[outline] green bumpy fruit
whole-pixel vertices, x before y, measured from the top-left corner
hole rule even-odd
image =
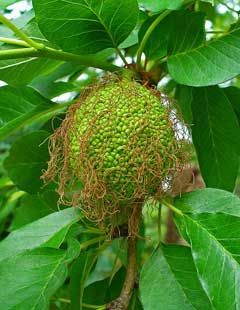
[[[170,118],[168,109],[162,103],[160,97],[155,96],[152,91],[133,81],[125,79],[120,81],[110,82],[92,91],[75,111],[69,136],[70,164],[74,173],[84,182],[91,179],[89,175],[94,172],[101,183],[105,185],[107,195],[112,195],[120,199],[142,198],[140,196],[153,195],[161,186],[169,171],[174,165],[174,156],[176,141],[174,127]]]

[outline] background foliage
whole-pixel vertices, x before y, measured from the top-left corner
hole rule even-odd
[[[48,147],[48,138],[61,123],[67,109],[77,98],[84,87],[103,75],[105,71],[118,71],[124,66],[134,63],[140,77],[146,79],[172,100],[188,126],[192,165],[199,165],[206,188],[184,194],[170,202],[166,200],[161,219],[159,209],[150,200],[144,208],[141,234],[144,238],[138,241],[138,261],[139,285],[134,290],[129,308],[134,310],[181,309],[238,309],[240,302],[240,205],[238,184],[240,144],[240,25],[239,20],[240,6],[238,0],[161,0],[106,0],[98,1],[76,0],[70,1],[36,0],[30,1],[0,0],[0,9],[0,141],[0,293],[1,309],[75,309],[104,309],[106,304],[119,296],[127,268],[127,241],[119,237],[109,242],[106,233],[87,221],[80,210],[59,205],[54,183],[44,186],[40,178],[49,158]],[[175,221],[179,231],[178,244],[166,244],[169,232],[169,208],[173,210]],[[11,26],[2,16],[12,21]]]

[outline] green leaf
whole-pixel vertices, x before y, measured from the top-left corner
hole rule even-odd
[[[71,309],[74,310],[81,310],[83,306],[83,298],[84,290],[86,283],[88,277],[92,268],[96,262],[98,253],[93,249],[94,250],[85,251],[81,253],[79,257],[74,263],[71,269],[70,276],[70,283],[71,305]]]
[[[127,38],[136,25],[138,16],[138,6],[136,0],[128,0],[127,2],[123,0],[116,1],[112,0],[91,1],[87,0],[73,0],[69,2],[61,0],[57,1],[53,0],[44,0],[40,1],[34,0],[33,4],[36,15],[36,19],[42,32],[48,40],[56,44],[66,51],[83,54],[87,54],[95,53],[107,48],[116,47]]]
[[[23,136],[14,143],[10,151],[9,155],[4,162],[4,166],[7,171],[9,176],[14,183],[22,190],[26,191],[30,193],[37,193],[44,184],[40,178],[43,172],[47,165],[47,162],[49,158],[48,149],[48,145],[47,140],[49,136],[49,133],[44,131],[38,131]]]
[[[5,86],[0,88],[0,140],[5,138],[9,135],[15,132],[31,121],[31,119],[36,119],[36,115],[42,115],[43,112],[58,106],[43,97],[38,93],[31,88],[16,88],[9,86]]]
[[[240,231],[240,199],[232,194],[220,190],[212,189],[205,189],[183,195],[182,199],[177,199],[176,206],[184,213],[183,216],[177,216],[176,220],[179,228],[190,244],[193,258],[198,274],[199,279],[203,287],[211,302],[214,309],[237,309],[236,307],[240,302],[240,241],[239,237]]]
[[[67,251],[45,248],[22,252],[0,262],[0,284],[1,288],[0,293],[1,307],[6,310],[15,309],[21,310],[32,309],[45,310],[49,309],[49,299],[63,283],[67,276],[67,269],[68,255]]]
[[[196,309],[203,310],[212,309],[209,301],[198,279],[197,272],[193,262],[190,249],[187,247],[176,245],[163,245],[159,247],[145,264],[141,272],[140,281],[140,289],[143,306],[145,310],[159,309],[158,308],[160,304],[163,309],[179,310]]]
[[[240,131],[238,122],[231,105],[228,99],[220,88],[216,87],[207,87],[205,88],[194,88],[192,91],[193,96],[192,103],[193,125],[192,130],[193,140],[197,153],[202,174],[205,182],[208,187],[213,187],[232,191],[235,185],[235,181],[238,173],[239,161],[238,157],[240,144],[239,141]]]
[[[239,26],[228,33],[201,46],[192,50],[185,52],[181,52],[168,58],[168,68],[171,75],[178,83],[193,86],[204,86],[217,84],[232,78],[240,73],[240,64],[239,60],[240,56],[240,29]]]
[[[182,11],[175,11],[162,20],[149,37],[148,42],[144,50],[148,59],[152,59],[155,60],[160,59],[165,56],[174,54],[195,48],[202,44],[205,39],[205,33],[204,28],[205,18],[203,13],[196,12]],[[147,30],[154,20],[155,16],[146,21],[143,25],[140,34],[140,39],[144,35]]]
[[[69,208],[62,211],[56,212],[49,215],[35,222],[29,224],[19,229],[14,231],[7,236],[0,244],[0,261],[16,255],[21,252],[29,249],[33,249],[41,246],[44,247],[48,246],[49,247],[57,248],[61,245],[70,226],[77,222],[81,217],[80,211],[76,208]]]
[[[21,227],[37,220],[54,212],[58,211],[59,206],[58,205],[58,199],[59,197],[56,192],[52,191],[47,191],[41,194],[33,195],[26,194],[21,200],[20,206],[16,210],[15,215],[11,224],[10,229],[13,230],[19,229]]]

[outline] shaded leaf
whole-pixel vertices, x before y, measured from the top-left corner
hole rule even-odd
[[[58,205],[58,196],[56,192],[52,191],[48,191],[38,195],[32,195],[26,194],[21,200],[20,206],[16,210],[15,215],[11,224],[10,229],[13,230],[19,229],[21,227],[37,220],[54,212],[58,211],[59,206]]]
[[[197,153],[202,175],[207,186],[219,188],[231,191],[234,189],[236,177],[238,173],[240,144],[239,141],[240,131],[238,122],[231,105],[224,93],[219,87],[207,87],[205,88],[194,88],[192,91],[193,96],[192,103],[193,125],[192,130],[193,140]]]
[[[72,266],[70,274],[70,283],[71,305],[71,309],[74,310],[81,310],[83,307],[83,298],[84,290],[88,276],[97,259],[97,254],[96,250],[92,249],[94,250],[90,250],[82,252],[78,258],[74,263]]]
[[[7,238],[0,242],[0,261],[6,259],[15,255],[25,250],[32,249],[36,248],[40,246],[58,248],[63,241],[67,232],[71,225],[78,221],[81,217],[80,211],[76,208],[69,208],[52,214],[51,214],[35,222],[29,224],[21,228],[10,233]]]
[[[83,54],[87,54],[95,53],[107,48],[116,47],[127,38],[130,33],[134,28],[136,24],[138,16],[138,8],[136,0],[128,0],[127,2],[123,0],[118,1],[112,0],[99,1],[79,0],[74,0],[70,2],[63,1],[47,0],[38,1],[34,0],[33,3],[36,14],[36,19],[41,30],[48,40],[55,43],[60,46],[63,50]]]
[[[159,305],[164,309],[178,310],[195,309],[212,309],[211,305],[198,279],[197,272],[193,262],[190,249],[186,247],[178,245],[163,245],[159,247],[145,264],[141,272],[140,285],[140,290],[144,309],[147,310],[158,309]]]
[[[195,48],[202,44],[205,39],[205,35],[204,26],[205,21],[204,14],[199,12],[179,11],[173,12],[160,22],[158,26],[154,30],[148,39],[148,43],[145,47],[145,52],[148,59],[152,59],[156,60],[161,58],[167,55],[172,55],[177,53]],[[144,35],[147,30],[152,23],[156,17],[152,17],[144,23],[140,32],[140,39]]]
[[[192,50],[184,52],[171,56],[168,60],[168,67],[171,75],[178,83],[193,86],[204,86],[217,84],[232,78],[240,73],[240,64],[239,60],[240,56],[240,28],[238,26],[228,33],[201,46]]]
[[[23,136],[14,143],[10,151],[9,155],[4,162],[4,166],[7,171],[9,176],[16,185],[21,189],[30,193],[37,193],[44,184],[40,178],[43,172],[46,167],[49,156],[48,151],[48,145],[47,140],[49,136],[49,133],[44,131],[38,131]]]
[[[39,93],[28,87],[24,88],[17,88],[9,86],[5,86],[0,88],[0,139],[4,139],[9,135],[15,132],[21,128],[27,123],[38,114],[42,113],[52,108],[56,105],[51,102],[40,95]]]
[[[22,59],[14,59],[0,60],[0,75],[1,79],[9,84],[18,86],[21,85],[26,85],[34,79],[35,77],[47,74],[49,73],[59,66],[63,62],[48,59],[38,58],[24,58]]]
[[[236,87],[227,87],[222,89],[225,94],[227,97],[230,103],[231,103],[236,115],[238,119],[239,125],[240,123],[240,89]]]
[[[191,125],[193,119],[191,106],[193,98],[191,97],[193,96],[192,94],[193,88],[178,84],[176,88],[175,97],[177,101],[177,103],[180,107],[181,113],[186,124]]]

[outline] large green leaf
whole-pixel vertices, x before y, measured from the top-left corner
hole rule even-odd
[[[235,195],[226,191],[217,189],[207,188],[205,189],[199,190],[186,194],[181,195],[181,198],[177,198],[175,201],[175,206],[181,210],[185,214],[195,214],[195,215],[203,213],[209,214],[213,216],[217,213],[221,213],[230,215],[240,217],[240,199]],[[218,228],[221,229],[221,227]]]
[[[30,119],[35,119],[37,115],[42,115],[43,112],[56,107],[57,109],[57,105],[48,100],[43,97],[38,93],[31,88],[17,88],[9,86],[5,86],[0,88],[0,140],[5,138],[9,135],[13,133],[21,128],[26,124],[32,121]]]
[[[240,231],[240,199],[232,194],[216,189],[204,189],[189,194],[185,194],[182,198],[176,200],[176,206],[183,212],[183,216],[176,216],[176,220],[179,228],[190,244],[193,258],[198,274],[201,283],[212,304],[214,309],[228,309],[230,310],[237,309],[240,302],[240,241],[239,237]]]
[[[45,248],[40,249],[35,249],[30,251],[26,251],[10,257],[0,262],[0,284],[1,288],[0,292],[1,308],[7,310],[13,309],[24,310],[28,309],[43,310],[49,309],[49,299],[61,285],[62,285],[68,274],[67,265],[75,256],[72,251],[70,252],[57,249]]]
[[[0,242],[0,261],[1,261],[16,255],[21,252],[39,247],[47,247],[58,248],[63,241],[67,232],[71,225],[78,221],[81,217],[80,211],[76,208],[69,208],[62,211],[56,212],[49,215],[35,222],[29,224],[19,229],[14,231],[7,236],[4,240]]]
[[[138,16],[138,9],[137,0],[118,0],[120,1],[110,0],[93,1],[87,0],[73,0],[69,2],[62,0],[57,1],[53,0],[32,0],[36,14],[36,18],[40,28],[43,33],[48,40],[55,43],[63,49],[63,50],[82,54],[88,54],[95,53],[104,49],[112,47],[117,47],[120,43],[124,41],[136,25]]]
[[[4,162],[4,166],[7,171],[9,176],[16,185],[22,190],[26,191],[30,193],[35,193],[39,191],[44,184],[40,178],[44,170],[47,166],[47,162],[49,158],[48,149],[48,145],[47,140],[49,136],[49,133],[45,131],[37,131],[23,136],[14,143],[10,151],[9,155]]]
[[[240,27],[238,26],[228,33],[197,48],[171,56],[168,60],[168,66],[171,76],[179,83],[192,86],[204,86],[217,84],[232,78],[240,73],[240,64],[239,60],[240,56]]]
[[[159,247],[145,264],[141,272],[140,283],[140,289],[142,302],[145,310],[158,309],[160,304],[162,309],[180,310],[195,309],[203,310],[212,309],[211,305],[199,281],[196,269],[193,262],[190,249],[187,247],[176,245],[163,245]]]
[[[239,124],[229,101],[222,90],[216,86],[217,87],[195,88],[192,91],[192,103],[193,125],[192,130],[193,140],[197,153],[202,174],[205,182],[208,187],[214,187],[232,191],[235,185],[235,181],[238,173],[239,161],[239,156],[238,158],[240,143],[239,139],[240,133]]]

